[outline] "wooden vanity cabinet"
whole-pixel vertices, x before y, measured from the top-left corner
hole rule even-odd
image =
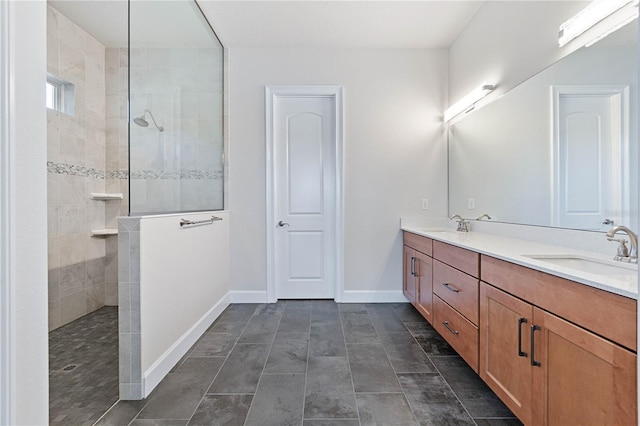
[[[511,287],[514,295],[484,282],[480,283],[480,376],[525,425],[566,425],[570,424],[601,425],[637,425],[636,354],[612,341],[608,334],[601,336],[560,317],[566,315],[577,317],[571,312],[580,309],[588,311],[601,302],[596,296],[607,298],[611,295],[621,299],[616,306],[622,307],[621,311],[610,314],[606,321],[630,320],[617,323],[616,329],[622,324],[635,330],[635,302],[625,298],[482,255],[482,279],[495,279],[499,286]],[[558,286],[565,291],[574,292],[569,304],[564,298],[564,308],[552,313],[529,302],[537,298],[537,304],[550,306],[557,302],[547,299],[557,297]],[[596,327],[602,327],[601,319],[584,317],[578,318]],[[556,291],[549,291],[548,285],[556,286]],[[624,335],[614,331],[615,339]],[[531,299],[523,300],[521,295],[528,295]],[[503,280],[512,280],[506,285]]]
[[[530,340],[526,338],[529,334],[527,330],[532,323],[533,307],[529,304],[485,283],[480,283],[480,328],[479,375],[497,395],[525,425],[532,424],[532,377],[533,373],[530,363]]]
[[[417,279],[415,271],[415,264],[416,250],[409,246],[404,245],[403,250],[403,269],[404,273],[403,286],[403,292],[406,298],[413,304],[415,304],[417,297]]]
[[[478,318],[479,254],[471,251],[437,241],[433,241],[433,299],[434,313],[433,326],[443,337],[460,355],[474,371],[478,372]]]
[[[534,308],[533,322],[541,329],[534,332],[535,343],[532,351],[534,360],[541,365],[532,367],[533,373],[533,424],[548,425],[637,425],[636,354],[592,333],[538,308]]]
[[[433,295],[432,284],[432,271],[433,259],[431,258],[432,250],[432,241],[431,239],[404,232],[404,237],[403,258],[404,268],[403,291],[405,296],[422,315],[428,322],[432,323],[432,313],[433,309],[432,302]]]

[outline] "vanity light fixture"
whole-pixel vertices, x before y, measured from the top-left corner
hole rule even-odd
[[[462,112],[467,112],[473,109],[474,104],[494,90],[494,85],[484,83],[478,87],[450,107],[444,112],[444,121],[447,122]]]
[[[587,7],[565,22],[560,26],[558,42],[560,47],[565,45],[579,36],[605,19],[619,11],[621,11],[618,18],[605,27],[591,39],[585,43],[585,46],[590,46],[638,17],[638,4],[639,0],[593,0]]]

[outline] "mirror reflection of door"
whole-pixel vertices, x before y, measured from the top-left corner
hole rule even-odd
[[[628,222],[629,208],[628,166],[625,162],[628,136],[628,87],[580,86],[554,86],[554,138],[553,155],[554,169],[553,188],[555,195],[553,217],[554,226],[579,229],[606,230],[614,225]]]

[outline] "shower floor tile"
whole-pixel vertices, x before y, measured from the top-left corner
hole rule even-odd
[[[49,333],[49,417],[51,425],[91,425],[118,400],[118,307],[104,307],[74,321]]]

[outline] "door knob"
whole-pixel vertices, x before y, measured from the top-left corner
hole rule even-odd
[[[290,226],[290,224],[282,221],[282,220],[278,222],[278,226],[282,227],[289,226]]]

